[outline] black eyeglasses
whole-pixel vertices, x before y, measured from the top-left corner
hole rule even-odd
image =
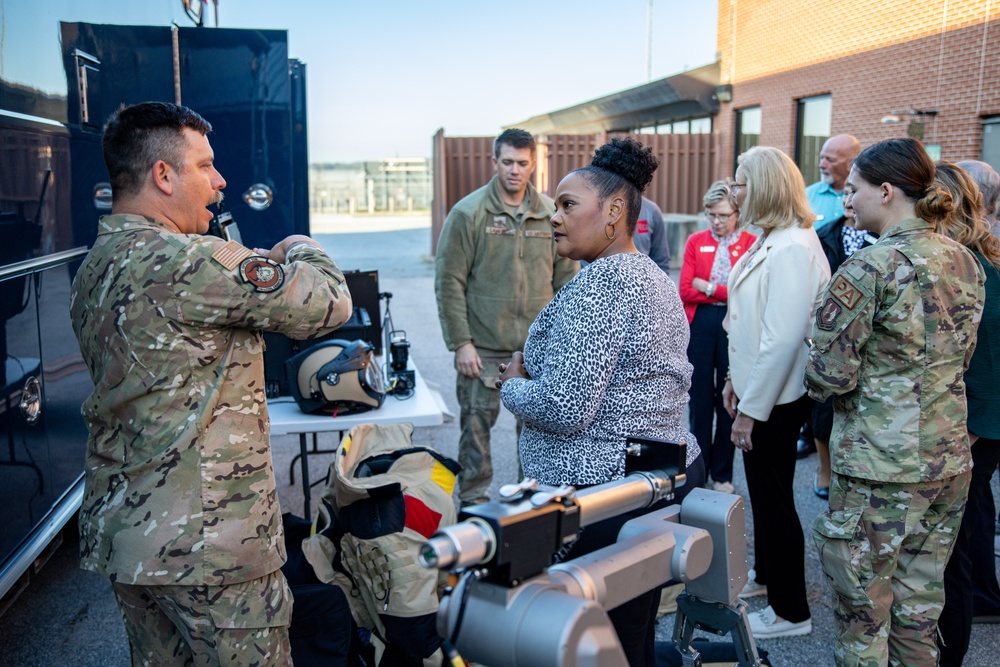
[[[733,194],[736,194],[737,190],[741,188],[744,188],[748,185],[745,183],[734,182],[730,184],[730,189]]]

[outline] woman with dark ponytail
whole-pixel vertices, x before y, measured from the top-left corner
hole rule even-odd
[[[519,446],[524,475],[550,485],[571,484],[579,488],[623,478],[625,471],[625,440],[632,436],[687,443],[687,481],[674,500],[705,483],[705,471],[698,444],[682,423],[692,369],[687,359],[688,325],[676,285],[654,262],[635,248],[632,238],[641,205],[641,193],[650,181],[658,162],[649,149],[630,139],[616,139],[598,149],[590,166],[570,172],[558,186],[552,226],[559,255],[589,262],[540,313],[529,331],[523,355],[516,353],[509,364],[501,365],[501,398],[508,409],[525,423]],[[631,665],[653,665],[654,626],[658,587],[608,612]],[[586,527],[567,557],[574,558],[615,542],[620,526],[638,513],[629,513]]]
[[[878,142],[858,155],[848,178],[846,204],[854,207],[857,227],[881,235],[877,243],[852,254],[833,276],[816,313],[806,379],[810,395],[819,400],[834,395],[834,423],[830,443],[832,472],[828,510],[817,517],[813,530],[823,567],[834,593],[835,657],[837,665],[879,664],[938,665],[937,626],[944,601],[943,572],[954,545],[970,483],[971,461],[963,374],[974,351],[985,294],[982,268],[969,250],[938,232],[955,207],[952,196],[935,184],[935,166],[920,143],[910,138]]]
[[[953,551],[944,573],[946,602],[939,621],[941,658],[939,667],[961,667],[969,645],[973,618],[1000,616],[1000,591],[995,568],[993,539],[994,509],[989,484],[1000,463],[1000,398],[996,395],[1000,381],[1000,240],[993,233],[987,220],[983,197],[977,184],[966,171],[949,161],[936,164],[936,183],[951,194],[955,204],[955,211],[942,222],[941,232],[973,252],[984,271],[986,278],[982,320],[979,327],[976,348],[964,377],[968,410],[967,429],[970,441],[973,466],[968,499]]]

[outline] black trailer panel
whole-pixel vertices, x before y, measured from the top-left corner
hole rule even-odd
[[[0,359],[0,559],[0,599],[16,593],[44,557],[45,549],[81,503],[86,438],[80,408],[93,386],[73,334],[69,316],[70,287],[77,267],[96,237],[98,218],[110,212],[111,190],[100,147],[100,133],[107,116],[120,105],[151,100],[183,103],[203,115],[215,128],[210,137],[219,171],[227,181],[225,208],[238,223],[245,245],[268,248],[291,233],[309,233],[304,64],[289,60],[286,31],[133,26],[68,21],[2,8],[8,31],[31,32],[30,68],[22,60],[4,71],[15,72],[16,80],[0,78]],[[73,9],[84,16],[106,16],[111,11],[84,4]],[[161,16],[166,4],[149,4],[135,10]]]

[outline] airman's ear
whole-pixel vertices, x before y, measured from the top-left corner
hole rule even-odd
[[[172,195],[173,191],[173,181],[175,173],[172,167],[163,160],[157,160],[151,168],[151,177],[155,186],[162,192],[168,195]]]
[[[889,204],[894,196],[894,191],[895,189],[890,183],[886,182],[880,185],[882,204]]]

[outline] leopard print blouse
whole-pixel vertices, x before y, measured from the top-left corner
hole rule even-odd
[[[624,444],[628,435],[688,443],[687,462],[689,466],[700,452],[696,439],[681,423],[692,371],[686,355],[689,328],[676,285],[653,261],[641,253],[623,253],[600,259],[586,266],[573,280],[563,287],[532,323],[524,349],[525,369],[532,379],[513,378],[504,382],[500,393],[505,406],[525,423],[519,444],[523,474],[547,484],[598,484],[624,476]]]

